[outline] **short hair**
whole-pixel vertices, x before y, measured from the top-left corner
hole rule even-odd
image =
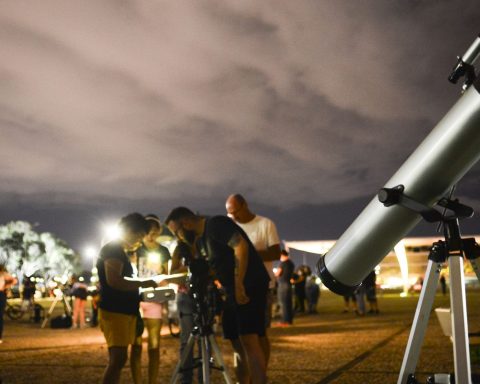
[[[167,225],[171,222],[177,222],[183,219],[187,219],[194,218],[197,216],[188,208],[180,206],[175,208],[170,212],[165,220],[165,224]]]
[[[144,216],[139,213],[135,212],[127,215],[121,218],[119,225],[123,230],[127,230],[137,234],[144,233],[148,233],[148,224]]]
[[[281,255],[288,256],[289,256],[289,253],[284,249],[282,250],[281,251]]]

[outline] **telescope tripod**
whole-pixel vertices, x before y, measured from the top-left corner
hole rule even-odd
[[[477,260],[480,252],[474,238],[462,239],[460,235],[458,219],[454,218],[444,222],[445,228],[445,241],[435,242],[431,248],[425,277],[403,360],[399,377],[398,384],[414,384],[418,383],[414,375],[432,307],[438,285],[440,272],[443,264],[448,261],[449,271],[452,332],[455,378],[455,383],[471,383],[471,372],[469,346],[467,312],[463,262],[464,255],[472,266],[480,282],[480,269]]]
[[[60,295],[56,295],[47,313],[41,326],[41,328],[45,328],[45,327],[53,312],[57,304],[61,299],[62,301],[64,306],[65,314],[70,315],[72,314],[71,306],[70,305],[64,294],[63,293]]]
[[[229,376],[224,363],[220,349],[215,339],[210,325],[206,326],[202,327],[195,326],[190,335],[186,346],[176,367],[170,383],[175,384],[179,378],[181,373],[186,371],[193,370],[201,365],[202,371],[202,384],[210,384],[210,372],[212,368],[222,372],[226,384],[234,384]],[[195,344],[199,344],[200,348],[200,357],[194,358],[194,362],[192,366],[186,366]]]
[[[379,191],[378,198],[385,206],[400,205],[410,210],[418,213],[428,222],[439,222],[443,224],[445,241],[439,241],[434,243],[430,251],[424,283],[422,287],[397,384],[414,384],[418,383],[414,375],[432,307],[439,280],[440,271],[444,263],[448,262],[450,274],[450,294],[453,350],[454,356],[455,383],[462,384],[471,384],[471,372],[466,298],[463,263],[465,258],[470,262],[480,282],[480,266],[477,261],[480,256],[480,246],[476,243],[474,238],[462,239],[460,233],[459,218],[470,218],[474,212],[472,208],[449,198],[441,198],[436,204],[444,208],[444,213],[440,212],[415,200],[404,194],[404,185],[399,185],[393,188],[384,188]],[[447,216],[447,211],[452,212]]]

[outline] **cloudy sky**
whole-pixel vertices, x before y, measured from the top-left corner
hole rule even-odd
[[[0,13],[0,223],[22,218],[39,224],[40,229],[55,232],[77,248],[87,241],[94,241],[101,223],[133,210],[164,215],[179,203],[208,214],[223,213],[225,197],[232,192],[242,192],[256,212],[276,219],[283,239],[295,240],[337,238],[460,96],[459,87],[449,84],[446,79],[456,60],[479,34],[480,9],[476,1],[363,0],[189,1],[134,0],[86,1],[11,1],[2,1]],[[458,187],[458,196],[480,210],[480,166],[474,167]]]

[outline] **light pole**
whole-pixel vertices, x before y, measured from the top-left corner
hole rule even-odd
[[[84,255],[89,259],[91,259],[92,263],[92,273],[95,268],[95,266],[97,258],[98,251],[94,246],[88,245],[90,246],[85,247],[84,251]]]

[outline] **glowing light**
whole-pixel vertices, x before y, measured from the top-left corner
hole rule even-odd
[[[96,258],[97,254],[97,250],[95,247],[91,246],[86,246],[84,250],[84,254],[88,259],[92,259]]]
[[[160,264],[160,254],[157,252],[149,252],[147,255],[147,259],[148,263],[159,264]]]
[[[111,241],[119,239],[122,235],[122,233],[121,229],[117,223],[112,224],[111,222],[110,224],[106,224],[103,229],[104,235],[102,239],[102,244],[104,244]]]
[[[399,264],[402,278],[403,282],[403,292],[405,295],[408,294],[409,285],[408,278],[408,264],[406,252],[404,242],[402,239],[394,248],[395,253],[397,257]]]

